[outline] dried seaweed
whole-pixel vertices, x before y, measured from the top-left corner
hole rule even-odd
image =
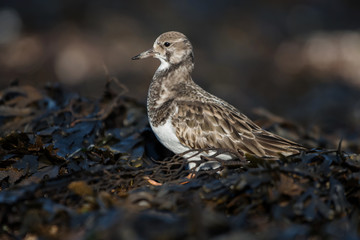
[[[13,239],[35,237],[46,239],[198,239],[250,238],[254,239],[325,238],[334,239],[338,238],[359,239],[360,165],[360,155],[349,154],[340,141],[336,150],[312,150],[288,157],[281,157],[276,161],[250,157],[244,159],[234,153],[234,161],[223,161],[218,156],[225,152],[229,153],[228,149],[201,149],[173,156],[157,142],[149,128],[144,106],[114,90],[113,83],[122,90],[123,86],[115,79],[108,81],[106,91],[100,99],[92,101],[72,93],[67,93],[60,85],[48,85],[43,90],[28,86],[14,85],[0,92],[0,120],[1,124],[0,155],[0,203],[1,239]],[[187,169],[189,154],[196,155],[209,150],[214,154],[194,162],[197,168],[209,162],[217,162],[220,168],[197,171]],[[271,117],[267,121],[274,123],[273,129],[296,132],[299,138],[311,135],[293,124],[284,124],[285,120]],[[149,179],[158,182],[159,186],[149,185]]]

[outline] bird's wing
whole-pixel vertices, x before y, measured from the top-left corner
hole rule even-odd
[[[286,155],[299,152],[302,146],[276,135],[262,129],[241,113],[230,108],[216,104],[206,104],[194,102],[188,102],[182,101],[177,103],[177,109],[176,114],[172,120],[176,130],[176,134],[182,144],[194,149],[219,148],[230,149],[242,155],[249,154],[261,157],[269,157],[271,158],[278,157],[279,153]]]

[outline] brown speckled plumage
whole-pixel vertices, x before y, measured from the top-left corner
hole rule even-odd
[[[138,59],[152,56],[160,59],[162,64],[156,72],[150,85],[148,96],[147,104],[149,119],[152,126],[156,128],[165,124],[170,119],[177,138],[183,146],[189,149],[223,148],[229,149],[242,155],[250,154],[260,157],[264,157],[272,159],[278,158],[279,154],[286,155],[297,153],[305,148],[298,144],[262,129],[234,107],[223,100],[205,91],[192,80],[191,73],[194,67],[194,57],[191,44],[187,38],[182,33],[174,32],[169,32],[161,35],[155,42],[153,48],[133,58]],[[170,45],[166,47],[169,42]]]

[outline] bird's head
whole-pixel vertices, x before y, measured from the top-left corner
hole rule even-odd
[[[150,57],[158,58],[161,62],[160,69],[164,69],[168,68],[173,65],[181,64],[182,62],[189,61],[193,62],[193,50],[192,46],[190,42],[185,35],[179,32],[171,31],[172,32],[167,32],[160,35],[155,41],[152,48],[144,52],[143,52],[132,58],[134,60],[142,59]]]

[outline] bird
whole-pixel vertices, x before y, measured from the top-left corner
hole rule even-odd
[[[230,152],[219,155],[220,159],[225,160],[234,159],[234,154],[245,159],[250,156],[272,160],[279,159],[281,155],[286,156],[297,154],[306,149],[301,145],[265,130],[256,124],[232,105],[208,92],[194,82],[191,75],[194,68],[194,58],[193,47],[188,38],[182,33],[175,31],[162,33],[155,41],[152,48],[133,57],[132,61],[152,57],[160,60],[160,64],[153,77],[148,90],[147,103],[147,110],[150,126],[159,141],[168,149],[177,155],[194,150],[206,150],[194,156],[188,153],[189,161],[188,167],[195,170],[217,168],[221,165],[215,162],[200,165],[195,163],[203,156],[208,156],[215,151],[209,149],[226,149]]]

